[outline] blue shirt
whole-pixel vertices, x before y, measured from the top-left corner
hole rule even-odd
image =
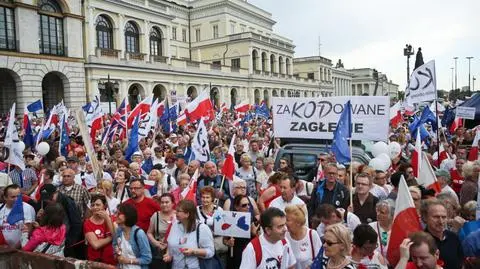
[[[148,269],[150,264],[152,260],[152,255],[150,245],[147,236],[144,231],[140,228],[134,224],[130,231],[130,236],[128,242],[129,242],[136,257],[142,269]],[[120,226],[116,231],[114,240],[113,241],[113,246],[115,250],[118,244],[118,239],[121,238],[123,230]],[[135,237],[135,230],[138,230],[136,238]]]

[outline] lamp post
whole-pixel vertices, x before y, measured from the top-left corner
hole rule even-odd
[[[474,75],[472,78],[472,91],[471,89],[472,92],[475,91],[475,85],[474,87],[475,83],[475,81],[476,79]]]
[[[471,81],[471,59],[475,57],[469,56],[465,58],[468,59],[469,69],[468,80],[468,84],[469,88],[467,88],[471,91],[472,90],[470,86],[472,85],[470,85]]]
[[[109,105],[109,112],[110,116],[112,114],[111,103],[113,100],[113,98],[117,93],[118,95],[119,87],[118,81],[114,83],[110,81],[110,75],[108,75],[107,80],[106,82],[99,82],[98,84],[98,88],[100,92],[101,95],[106,95]]]
[[[453,59],[455,60],[455,88],[453,89],[457,89],[457,63],[458,57],[454,57]]]
[[[410,67],[409,62],[410,56],[414,55],[414,51],[412,45],[408,44],[406,44],[406,47],[404,49],[404,56],[408,57],[407,58],[407,81],[409,85],[410,79]]]
[[[451,69],[451,82],[452,84],[451,89],[453,92],[454,88],[454,69],[453,67],[449,68]]]

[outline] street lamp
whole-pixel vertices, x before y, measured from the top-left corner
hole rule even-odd
[[[472,91],[471,89],[472,92],[475,91],[475,85],[474,87],[475,83],[475,81],[476,79],[474,75],[472,78]]]
[[[471,74],[470,72],[471,68],[471,59],[475,57],[469,56],[465,58],[468,59],[469,69],[468,84],[470,92],[472,90],[470,86],[471,80],[470,78]]]
[[[454,57],[453,59],[455,60],[455,89],[457,89],[457,63],[458,57]]]
[[[407,81],[409,85],[410,79],[410,69],[409,62],[410,56],[414,55],[414,50],[412,46],[413,45],[407,44],[406,43],[406,47],[404,49],[404,56],[408,57],[407,58]]]
[[[101,95],[105,95],[107,97],[109,105],[109,112],[110,116],[112,114],[111,103],[113,101],[113,97],[117,95],[119,90],[119,86],[118,81],[114,83],[110,81],[110,75],[108,75],[107,80],[106,82],[99,82],[98,84],[98,88],[100,92]]]

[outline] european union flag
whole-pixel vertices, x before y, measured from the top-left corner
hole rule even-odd
[[[25,134],[23,140],[24,144],[28,147],[34,146],[35,142],[32,131],[30,122],[27,118],[27,123],[25,131]]]
[[[43,110],[43,107],[42,102],[40,99],[32,103],[27,106],[27,110],[32,113],[37,112],[35,111]]]
[[[450,126],[453,122],[455,118],[455,112],[453,108],[447,107],[443,115],[441,122],[442,126],[446,127],[450,127]]]
[[[257,104],[255,107],[255,113],[258,117],[262,117],[263,118],[268,119],[270,115],[270,112],[268,108],[265,103],[262,103],[262,104],[258,106]]]
[[[14,205],[13,205],[12,209],[7,217],[7,222],[11,225],[13,225],[18,222],[24,220],[24,215],[23,204],[22,195],[21,193],[17,196],[17,200],[16,200]]]
[[[338,122],[337,127],[334,133],[333,143],[332,147],[332,151],[335,155],[337,162],[343,164],[351,162],[349,144],[347,140],[349,137],[350,139],[352,135],[351,124],[351,104],[349,100],[345,105],[342,113]]]
[[[139,125],[139,121],[140,115],[137,115],[133,124],[130,135],[128,145],[125,156],[125,159],[130,162],[131,162],[131,157],[138,149],[138,138],[139,134],[138,133]]]
[[[428,123],[432,125],[432,129],[435,131],[436,131],[438,126],[437,121],[436,115],[432,112],[428,106],[425,106],[424,110],[423,110],[420,118],[420,122],[421,124]]]
[[[153,162],[151,157],[146,159],[145,160],[141,167],[145,172],[149,174],[153,168]]]
[[[314,262],[310,265],[310,269],[323,269],[323,256],[324,250],[323,246],[322,246],[318,253],[313,261]]]
[[[68,133],[68,127],[65,116],[62,117],[61,126],[61,133],[59,146],[60,154],[63,156],[67,157],[68,155],[68,146],[70,143],[70,139]]]
[[[425,129],[424,125],[425,124],[421,122],[421,118],[419,118],[416,116],[414,116],[414,120],[413,121],[409,126],[409,130],[412,136],[412,137],[416,137],[417,131],[420,130],[420,136],[422,141],[425,141],[426,138],[429,137],[429,134],[427,130]]]

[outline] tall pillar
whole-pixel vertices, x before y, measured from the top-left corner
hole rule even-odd
[[[95,23],[94,12],[95,8],[91,7],[89,7],[88,10],[88,24],[89,38],[88,42],[89,46],[88,47],[88,55],[93,55],[95,54],[96,42],[96,36]]]
[[[149,40],[150,32],[150,22],[146,20],[144,20],[144,36],[143,52],[141,49],[140,53],[145,53],[146,54],[144,59],[145,61],[149,61],[150,59],[150,50],[149,46],[150,44]]]
[[[119,58],[126,58],[125,51],[126,50],[125,45],[124,28],[125,24],[124,22],[125,18],[123,14],[119,14],[118,26],[116,30],[117,34],[115,36],[117,37],[117,41],[116,44],[118,44],[121,51],[121,57]]]

